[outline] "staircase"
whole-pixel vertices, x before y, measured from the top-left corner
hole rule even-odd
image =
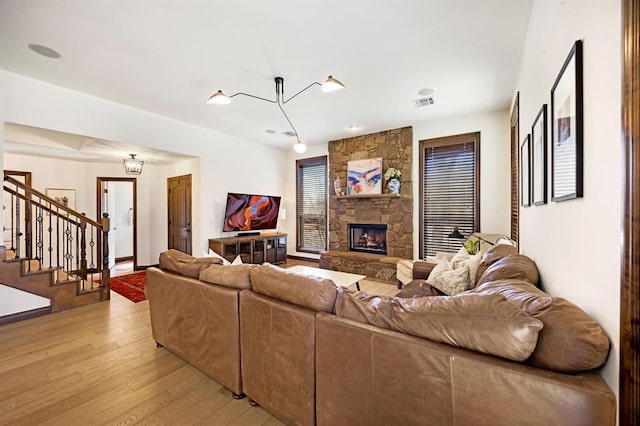
[[[6,175],[4,181],[4,246],[0,246],[0,283],[47,298],[51,301],[51,313],[109,299],[108,239],[109,219],[105,213],[99,223],[67,207],[62,200],[56,200]]]

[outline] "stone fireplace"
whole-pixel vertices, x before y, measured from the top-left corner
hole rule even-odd
[[[395,283],[396,263],[401,259],[413,259],[413,187],[412,180],[413,152],[413,136],[411,126],[356,137],[329,142],[329,181],[333,182],[338,177],[345,183],[349,161],[376,158],[383,158],[383,172],[389,167],[396,167],[402,172],[400,194],[390,194],[385,182],[381,194],[357,195],[338,195],[332,190],[329,199],[329,234],[328,251],[321,253],[320,264],[322,268],[360,274]],[[360,247],[353,243],[351,224],[359,224],[367,228],[374,224],[381,224],[386,228],[384,236],[384,249],[377,243],[365,243],[361,233],[353,235],[360,241]],[[380,231],[371,229],[365,231],[368,237]]]
[[[349,230],[349,251],[362,252],[386,255],[387,253],[386,235],[387,231],[387,226],[384,224],[348,224]]]

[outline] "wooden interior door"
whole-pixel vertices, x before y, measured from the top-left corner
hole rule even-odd
[[[167,179],[168,207],[168,249],[175,249],[188,254],[192,254],[191,215],[191,174],[181,176],[171,177]]]

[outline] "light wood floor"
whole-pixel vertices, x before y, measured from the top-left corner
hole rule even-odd
[[[0,326],[0,425],[104,425],[129,424],[152,425],[276,425],[283,424],[262,408],[250,406],[247,399],[234,400],[230,392],[213,380],[163,348],[157,348],[151,334],[148,302],[133,303],[112,291],[110,301]],[[394,294],[398,291],[392,285],[365,280],[361,284],[362,290],[378,294]]]

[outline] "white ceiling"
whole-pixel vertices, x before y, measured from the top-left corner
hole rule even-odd
[[[223,0],[0,0],[0,68],[86,93],[274,147],[289,148],[296,139],[280,134],[291,129],[276,105],[245,97],[235,97],[229,106],[206,105],[207,98],[219,89],[230,95],[239,91],[274,99],[274,76],[284,76],[286,98],[315,81],[323,82],[330,73],[348,86],[345,90],[324,94],[317,85],[286,104],[285,109],[304,143],[315,144],[355,135],[346,126],[359,124],[359,135],[449,116],[508,108],[514,88],[532,0],[321,0],[281,0],[277,1]],[[435,104],[417,109],[412,103],[421,88],[436,87]],[[28,43],[42,44],[58,51],[62,58],[52,59],[37,55],[27,48]],[[73,143],[75,152],[91,138],[81,137]],[[22,142],[14,139],[5,150],[9,152]],[[265,129],[277,130],[275,134],[266,134]],[[119,144],[93,140],[101,144]]]
[[[129,158],[129,154],[134,154],[147,164],[166,165],[175,163],[192,157],[181,154],[115,142],[74,134],[10,123],[5,123],[5,134],[4,151],[10,153],[59,159],[67,159],[86,162],[102,162],[107,163],[122,162],[124,158]]]

